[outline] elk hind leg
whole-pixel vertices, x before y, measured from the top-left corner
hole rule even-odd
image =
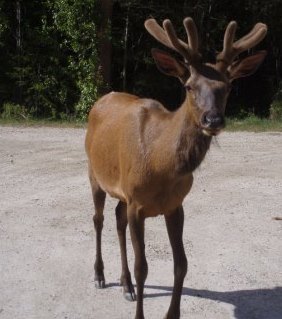
[[[136,310],[136,314],[135,319],[144,319],[143,304],[144,285],[147,275],[148,271],[148,267],[145,254],[144,231],[144,223],[145,221],[141,214],[138,214],[138,212],[134,206],[130,205],[128,208],[127,216],[128,216],[129,225],[132,243],[134,251],[135,257],[134,272],[136,281],[137,291],[137,295],[136,299],[137,301]]]
[[[136,299],[135,294],[134,288],[131,279],[131,275],[128,266],[127,256],[126,241],[126,230],[128,222],[127,217],[127,207],[126,203],[119,201],[119,202],[116,208],[116,213],[117,231],[119,240],[121,257],[122,270],[120,282],[123,287],[123,294],[126,300],[130,301],[134,301]]]

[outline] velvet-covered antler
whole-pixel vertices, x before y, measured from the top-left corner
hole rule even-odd
[[[252,48],[256,45],[263,40],[267,32],[267,26],[262,23],[257,23],[249,33],[240,39],[234,42],[235,34],[237,28],[237,24],[235,21],[231,21],[228,25],[225,32],[224,39],[223,50],[217,56],[217,63],[220,69],[227,69],[229,65],[231,65],[236,56],[245,51]]]
[[[198,61],[201,57],[198,51],[198,34],[196,26],[192,18],[186,17],[183,22],[188,38],[188,42],[186,43],[178,38],[175,31],[174,27],[169,19],[163,20],[163,28],[158,24],[155,19],[149,19],[145,21],[145,27],[150,34],[157,40],[166,46],[177,52],[184,57],[185,61],[192,64]]]

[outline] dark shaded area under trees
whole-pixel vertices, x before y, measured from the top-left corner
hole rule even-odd
[[[60,118],[74,117],[85,118],[90,107],[99,96],[108,90],[125,91],[160,100],[172,110],[178,106],[183,96],[182,89],[177,80],[161,75],[153,63],[150,52],[152,47],[164,48],[155,41],[145,30],[143,24],[148,17],[153,17],[160,21],[169,17],[176,27],[178,34],[185,38],[182,21],[185,16],[193,17],[198,27],[201,41],[201,51],[206,59],[212,61],[217,51],[221,50],[224,31],[229,20],[236,20],[238,24],[237,37],[246,34],[257,21],[265,22],[269,28],[267,38],[254,50],[265,49],[269,52],[266,60],[254,76],[234,82],[234,87],[228,103],[227,115],[240,117],[252,113],[261,116],[269,116],[271,104],[276,97],[280,97],[282,68],[281,62],[282,42],[281,32],[282,28],[282,0],[263,1],[259,0],[240,0],[232,2],[225,0],[177,0],[173,1],[147,0],[123,0],[118,1],[106,0],[13,0],[0,0],[0,113],[5,113],[9,107],[16,105],[22,113],[37,117]]]

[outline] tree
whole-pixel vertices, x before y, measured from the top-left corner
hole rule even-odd
[[[281,59],[282,43],[280,33],[282,22],[279,15],[282,10],[282,0],[265,1],[261,0],[239,0],[235,2],[224,0],[151,0],[37,0],[0,0],[0,113],[5,103],[17,103],[31,115],[57,118],[76,116],[85,118],[90,107],[101,94],[111,90],[125,90],[132,93],[157,99],[174,109],[181,102],[175,99],[181,89],[177,81],[172,78],[161,76],[155,66],[149,50],[154,47],[164,48],[148,35],[143,26],[145,20],[151,16],[161,22],[164,18],[170,18],[176,27],[177,34],[185,40],[186,35],[181,22],[185,16],[192,16],[198,27],[201,40],[201,50],[205,59],[214,60],[217,51],[221,50],[224,31],[228,21],[236,19],[238,23],[238,36],[248,32],[251,26],[258,21],[267,23],[270,32],[259,48],[268,50],[268,57],[257,73],[251,77],[234,83],[234,87],[227,110],[227,114],[236,116],[251,112],[263,116],[268,115],[270,105],[281,81],[282,69]]]
[[[111,24],[113,4],[112,0],[101,0],[101,17],[99,30],[100,52],[100,68],[103,80],[103,85],[101,93],[107,92],[111,86],[111,80],[112,58],[112,54],[111,31]]]
[[[54,26],[60,33],[60,47],[66,54],[67,69],[71,72],[76,85],[80,92],[80,96],[75,108],[78,116],[82,118],[86,116],[90,107],[98,97],[98,92],[101,85],[101,78],[98,71],[99,61],[97,49],[97,29],[95,21],[97,18],[97,6],[96,1],[90,0],[79,0],[75,1],[65,0],[50,1],[50,3],[54,2],[53,10]]]

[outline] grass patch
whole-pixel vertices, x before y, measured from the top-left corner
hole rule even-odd
[[[278,120],[262,119],[255,116],[249,116],[243,119],[238,119],[234,118],[232,119],[228,118],[227,121],[226,130],[231,132],[236,131],[262,132],[273,131],[282,132],[282,121]],[[42,126],[47,127],[74,128],[86,128],[87,123],[84,121],[75,119],[63,120],[46,119],[24,118],[0,118],[0,125],[5,126],[15,126],[38,127]]]
[[[227,123],[226,127],[227,131],[243,131],[258,132],[277,131],[282,132],[282,121],[280,120],[272,120],[263,118],[259,118],[255,116],[251,115],[243,119],[227,119]]]
[[[84,121],[72,119],[70,120],[65,120],[43,119],[38,119],[32,118],[22,119],[16,118],[18,119],[10,118],[0,118],[0,125],[3,126],[14,126],[35,127],[41,127],[39,126],[50,127],[71,128],[86,128],[86,122]]]
[[[30,127],[34,126],[57,127],[86,127],[86,122],[82,120],[78,119],[73,116],[68,116],[65,114],[61,114],[61,119],[55,119],[54,117],[48,118],[38,118],[34,117],[32,113],[27,112],[27,110],[22,106],[17,104],[9,103],[5,103],[3,106],[3,110],[0,116],[0,125],[5,126],[25,126]]]

